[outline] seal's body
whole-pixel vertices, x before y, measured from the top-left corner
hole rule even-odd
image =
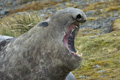
[[[77,23],[82,23],[86,21],[86,17],[84,13],[80,10],[75,8],[68,8],[60,10],[54,14],[47,20],[37,24],[37,25],[24,34],[17,38],[8,40],[8,42],[4,41],[1,42],[0,46],[0,80],[65,80],[66,76],[70,73],[69,72],[77,68],[80,64],[82,59],[81,58],[77,53],[76,55],[77,52],[74,46],[74,41],[79,29],[79,24]]]

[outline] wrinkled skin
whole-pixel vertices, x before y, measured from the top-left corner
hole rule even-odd
[[[19,37],[11,40],[6,41],[8,42],[2,41],[4,42],[0,43],[0,80],[65,80],[65,79],[69,72],[77,68],[80,64],[82,60],[83,59],[79,56],[72,54],[71,53],[66,47],[63,41],[63,39],[65,35],[64,33],[67,31],[71,24],[76,23],[86,22],[86,17],[84,13],[80,10],[75,8],[65,8],[67,9],[60,10],[51,16],[48,20],[44,21],[44,22],[48,23],[47,25],[41,24],[42,22],[37,24],[37,25],[27,32]],[[82,17],[81,19],[77,20],[76,21],[76,17],[79,13]]]

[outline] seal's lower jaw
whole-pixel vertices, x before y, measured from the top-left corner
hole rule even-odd
[[[63,40],[66,47],[70,52],[70,53],[74,55],[74,56],[81,57],[81,55],[79,55],[77,50],[75,48],[75,39],[77,34],[79,30],[79,25],[77,23],[77,25],[75,24],[71,24],[66,33]]]

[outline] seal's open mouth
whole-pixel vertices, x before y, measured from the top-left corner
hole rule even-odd
[[[65,35],[63,40],[66,47],[71,53],[75,55],[80,56],[78,53],[78,51],[76,51],[75,46],[75,39],[77,34],[79,30],[79,25],[76,25],[72,24],[67,31]]]

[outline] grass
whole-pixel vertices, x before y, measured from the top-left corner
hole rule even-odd
[[[13,36],[15,37],[20,35],[26,32],[27,31],[42,20],[41,17],[36,14],[37,13],[32,14],[25,12],[24,15],[13,15],[6,17],[5,18],[1,20],[0,27],[1,25],[0,30],[0,34],[4,35]]]
[[[96,14],[94,15],[99,15],[99,18],[101,16],[105,18],[109,16],[113,16],[114,11],[115,11],[119,12],[120,8],[120,1],[116,0],[109,0],[111,1],[102,2],[98,2],[91,4],[89,4],[87,8],[83,9],[84,13],[85,12],[93,10],[97,12],[93,13],[93,15]],[[102,9],[101,11],[99,10]]]
[[[98,35],[93,34],[89,35],[91,34],[85,35],[81,35],[81,33],[80,31],[76,40],[76,46],[78,51],[79,49],[79,53],[83,53],[83,61],[80,67],[74,71],[73,72],[77,78],[77,80],[81,80],[83,75],[85,76],[85,79],[83,80],[120,80],[120,66],[119,68],[120,64],[120,25],[119,27],[120,23],[119,24],[120,19],[116,19],[118,20],[115,20],[114,25],[114,31],[108,34]],[[94,36],[95,37],[94,39],[90,38],[90,36]],[[96,65],[98,65],[101,67],[96,68]],[[93,32],[94,34],[94,31]],[[100,71],[102,72],[99,72]]]
[[[48,0],[50,1],[37,2],[33,2],[29,4],[27,4],[11,12],[14,13],[20,12],[29,11],[38,10],[46,8],[57,5],[63,2],[69,1],[70,0],[65,0],[57,2],[54,0]],[[26,0],[22,0],[24,1]],[[32,1],[33,1],[34,0],[32,0]],[[23,2],[22,1],[22,3],[23,3]]]
[[[85,12],[91,10],[105,9],[102,11],[104,12],[116,10],[119,10],[120,9],[119,6],[120,2],[116,0],[109,0],[111,1],[102,2],[98,2],[91,4],[87,5],[89,6],[83,10]]]
[[[36,0],[19,0],[19,4],[25,4],[25,3],[34,1]]]
[[[38,1],[36,0],[20,0],[19,3],[19,4],[23,4],[34,1]],[[57,1],[55,0],[47,0],[49,1],[44,0],[46,1],[42,0],[44,1],[39,0],[42,2],[52,2],[52,3]],[[63,1],[67,1],[69,0],[65,0]]]

